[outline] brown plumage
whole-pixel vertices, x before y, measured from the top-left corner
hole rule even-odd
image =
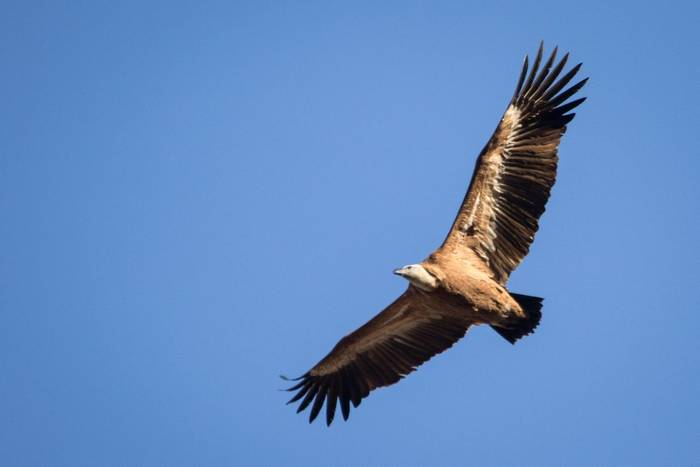
[[[542,299],[508,292],[505,286],[510,274],[527,254],[556,177],[558,144],[574,114],[570,111],[585,101],[585,97],[565,103],[586,83],[586,79],[566,88],[581,67],[580,63],[560,77],[568,58],[568,53],[554,67],[557,51],[556,47],[542,67],[543,48],[541,43],[530,73],[526,56],[513,98],[494,133],[480,154],[466,195],[455,220],[442,246],[420,264],[407,266],[395,272],[411,281],[408,288],[400,297],[366,324],[340,340],[330,353],[300,378],[290,391],[297,391],[289,403],[301,400],[298,413],[311,405],[309,422],[315,419],[325,403],[327,424],[332,423],[338,401],[344,418],[348,419],[351,402],[356,408],[373,389],[395,383],[435,355],[451,347],[473,325],[488,324],[510,343],[532,332],[539,322]]]

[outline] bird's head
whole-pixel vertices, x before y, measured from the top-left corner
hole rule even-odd
[[[421,289],[427,291],[433,291],[438,285],[438,279],[420,264],[411,264],[395,270],[392,272],[407,279],[412,284]]]

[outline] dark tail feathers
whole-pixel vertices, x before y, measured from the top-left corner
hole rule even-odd
[[[511,293],[511,295],[524,311],[527,317],[514,320],[510,323],[508,323],[508,327],[492,326],[495,331],[509,342],[513,344],[521,338],[534,332],[541,319],[541,311],[543,298]]]

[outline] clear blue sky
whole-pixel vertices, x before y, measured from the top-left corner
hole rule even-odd
[[[5,466],[246,465],[329,466],[522,465],[700,465],[700,253],[700,201],[698,9],[690,3],[526,2],[402,2],[342,4],[325,2],[81,2],[5,2],[0,17],[0,318],[0,458]],[[534,52],[540,39],[569,51],[591,79],[583,94],[588,96],[562,143],[559,177],[533,249],[509,284],[513,291],[546,297],[539,331],[513,347],[487,328],[480,328],[396,386],[375,392],[346,422],[309,424],[290,407],[277,374],[301,375],[340,339],[392,301],[406,285],[391,269],[423,259],[443,239],[466,189],[475,159],[511,97],[523,55]]]

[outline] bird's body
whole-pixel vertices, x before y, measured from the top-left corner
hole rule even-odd
[[[556,48],[540,70],[543,51],[541,47],[529,74],[527,56],[511,102],[493,135],[480,154],[466,195],[454,222],[443,244],[421,263],[406,266],[394,272],[410,281],[408,289],[390,305],[363,326],[340,340],[331,352],[309,371],[290,390],[298,391],[289,403],[301,400],[298,412],[312,404],[310,421],[314,421],[325,401],[327,424],[332,422],[338,401],[345,419],[349,416],[350,402],[356,407],[373,389],[395,383],[430,358],[452,346],[472,325],[487,324],[511,344],[532,332],[540,321],[541,298],[511,293],[505,288],[509,275],[527,254],[556,177],[558,142],[575,114],[567,113],[583,102],[583,98],[564,103],[586,83],[585,79],[562,91],[580,68],[580,63],[557,80],[567,61],[568,54],[555,66]]]
[[[456,304],[458,300],[461,312],[465,314],[465,308],[470,308],[468,312],[472,317],[474,324],[499,324],[513,317],[520,317],[524,315],[522,309],[502,285],[493,280],[482,268],[483,262],[473,255],[452,254],[447,252],[437,252],[421,264],[437,278],[439,285],[434,292],[441,295],[448,294]]]

